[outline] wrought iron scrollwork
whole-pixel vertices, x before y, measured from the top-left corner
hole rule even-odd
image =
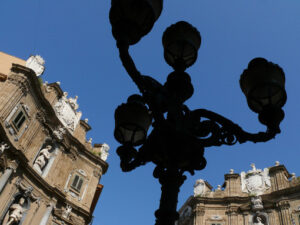
[[[260,132],[255,134],[249,133],[245,131],[239,126],[228,119],[218,114],[208,110],[203,109],[199,109],[191,112],[190,114],[194,121],[194,123],[198,123],[198,125],[194,125],[194,133],[202,143],[204,147],[216,146],[225,145],[233,145],[237,143],[237,142],[242,143],[249,141],[255,142],[265,142],[275,137],[277,131],[268,128],[266,132]]]

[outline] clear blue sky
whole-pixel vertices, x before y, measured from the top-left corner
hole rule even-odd
[[[193,185],[196,179],[205,179],[214,187],[223,183],[224,175],[232,168],[238,173],[249,168],[250,163],[254,162],[258,168],[270,167],[277,160],[286,165],[288,171],[300,174],[299,152],[300,124],[299,115],[300,107],[299,100],[300,44],[300,2],[296,0],[174,0],[164,1],[164,9],[152,32],[131,50],[137,65],[144,74],[151,75],[163,83],[171,69],[164,61],[161,41],[162,33],[169,25],[181,20],[186,20],[198,28],[202,37],[202,42],[197,63],[187,71],[191,75],[195,90],[195,94],[187,103],[191,109],[202,108],[213,110],[233,120],[247,130],[254,132],[265,129],[259,123],[255,114],[248,107],[239,86],[239,76],[252,58],[260,56],[279,64],[285,70],[288,101],[284,108],[286,116],[281,126],[283,133],[268,143],[236,145],[232,147],[219,147],[206,149],[205,155],[208,162],[206,169],[197,173],[191,178],[190,174],[181,189],[179,200],[180,207],[193,192]],[[78,95],[80,107],[83,113],[83,118],[89,118],[89,123],[93,128],[88,135],[96,143],[108,143],[111,148],[108,160],[110,166],[108,171],[101,180],[104,188],[95,211],[94,225],[154,225],[154,211],[158,208],[160,195],[160,185],[152,176],[153,165],[149,164],[129,173],[122,173],[119,167],[119,159],[115,152],[119,144],[113,139],[114,119],[114,111],[117,106],[126,100],[129,95],[138,91],[121,66],[108,18],[110,0],[74,0],[70,1],[54,0],[49,1],[37,0],[0,0],[0,50],[25,59],[32,54],[39,54],[46,59],[46,71],[42,79],[52,82],[60,81],[62,88],[72,96]]]

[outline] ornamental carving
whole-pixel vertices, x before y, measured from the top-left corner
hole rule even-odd
[[[37,76],[38,76],[42,75],[45,69],[44,65],[45,63],[45,61],[41,56],[37,55],[35,56],[31,56],[27,59],[26,63],[26,67],[27,67],[33,70]]]
[[[269,174],[269,170],[270,169],[266,168],[262,171],[261,169],[256,169],[255,165],[251,163],[252,170],[251,170],[246,173],[247,172],[242,172],[241,175],[242,191],[252,195],[262,195],[265,191],[271,187],[271,184]]]
[[[26,96],[30,89],[30,84],[27,78],[26,77],[15,74],[13,74],[9,76],[8,79],[9,82],[17,86],[22,92],[25,96]]]
[[[59,126],[58,128],[53,131],[53,135],[56,136],[54,137],[60,141],[64,140],[63,139],[64,134],[66,133],[66,129],[63,127]]]
[[[77,150],[71,147],[70,149],[71,150],[67,152],[67,156],[73,161],[76,161],[78,157],[79,154],[78,154]]]
[[[100,177],[102,173],[102,169],[100,168],[95,168],[93,171],[93,175],[97,178],[99,178]]]
[[[194,194],[195,198],[197,196],[201,196],[205,193],[206,189],[205,181],[201,179],[197,180],[196,181],[194,187]]]
[[[214,215],[209,218],[214,221],[219,221],[224,219],[219,215]]]
[[[38,111],[36,114],[36,118],[40,123],[45,124],[46,122],[46,118],[45,120],[46,115],[45,117],[45,112],[41,111]]]
[[[62,217],[68,219],[72,211],[72,206],[71,206],[67,204],[62,214]]]
[[[251,198],[252,208],[254,210],[262,210],[264,208],[263,205],[262,201],[261,196],[256,196]]]
[[[54,109],[56,114],[58,118],[62,123],[70,132],[74,131],[82,115],[81,111],[77,112],[78,107],[77,101],[78,97],[72,98],[67,98],[68,93],[64,92],[63,96],[60,98],[58,102],[54,105]]]
[[[7,143],[3,142],[1,142],[0,145],[0,157],[2,155],[5,150],[10,148],[10,147]]]
[[[100,158],[104,161],[106,161],[108,157],[109,153],[108,152],[110,148],[109,145],[108,146],[105,142],[104,144],[102,144],[100,152],[101,154],[100,153]]]

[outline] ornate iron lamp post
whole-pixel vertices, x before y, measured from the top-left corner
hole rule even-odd
[[[254,58],[243,72],[240,79],[240,86],[247,99],[250,109],[259,114],[259,121],[267,127],[267,131],[254,134],[246,132],[238,125],[218,114],[204,109],[191,110],[183,103],[193,95],[193,88],[190,77],[184,70],[194,64],[197,58],[197,52],[201,43],[201,37],[198,31],[188,23],[181,21],[167,28],[163,35],[164,56],[167,63],[174,68],[174,72],[168,75],[166,83],[162,85],[151,77],[143,75],[138,71],[129,53],[129,46],[135,44],[150,31],[162,10],[162,0],[113,0],[110,12],[110,19],[113,35],[117,42],[121,60],[126,71],[140,90],[141,95],[133,95],[129,97],[127,103],[120,105],[115,112],[115,139],[122,144],[117,150],[121,160],[121,167],[123,171],[128,172],[151,161],[157,165],[152,175],[158,179],[162,186],[162,192],[159,209],[155,213],[156,219],[156,225],[173,225],[178,218],[178,214],[176,210],[179,189],[186,178],[183,174],[187,171],[193,175],[195,170],[201,170],[205,168],[207,162],[203,156],[205,147],[225,145],[232,145],[238,142],[243,143],[248,141],[255,142],[265,142],[273,138],[280,132],[279,125],[284,117],[282,108],[286,101],[285,82],[285,76],[283,70],[277,65],[262,58]],[[147,132],[150,126],[154,127],[147,137]],[[140,146],[137,151],[136,146]]]

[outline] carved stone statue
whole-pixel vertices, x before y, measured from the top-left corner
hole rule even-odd
[[[41,56],[37,55],[35,56],[31,56],[27,59],[26,63],[26,67],[27,67],[33,70],[36,74],[38,76],[42,75],[45,69],[44,65],[45,63],[45,61]]]
[[[78,108],[79,107],[77,103],[78,97],[79,96],[75,96],[75,98],[69,98],[68,100],[72,108],[76,111]]]
[[[3,225],[9,225],[20,222],[20,221],[22,218],[23,214],[25,210],[23,206],[24,206],[25,200],[22,196],[19,201],[19,203],[12,204],[9,209],[8,214],[8,218],[9,216],[7,223]]]
[[[3,142],[0,144],[0,156],[7,148],[8,150],[10,146],[7,144]]]
[[[63,92],[63,94],[62,99],[66,101],[67,101],[68,92]]]
[[[196,182],[194,186],[194,196],[201,196],[205,191],[205,181],[201,179],[197,180],[196,181]]]
[[[254,225],[264,225],[264,223],[262,223],[262,221],[261,217],[257,216],[256,221],[257,219],[257,223],[254,223]]]
[[[46,147],[39,152],[39,156],[36,159],[34,163],[34,166],[33,167],[37,170],[39,171],[37,172],[41,172],[48,162],[49,158],[50,160],[51,154],[49,151],[53,148],[52,147],[51,145],[47,145]]]
[[[64,211],[63,210],[63,215],[61,215],[65,218],[69,218],[70,214],[72,210],[72,207],[70,205],[66,205],[66,207]]]
[[[251,166],[252,167],[252,171],[256,171],[256,168],[254,163],[251,163],[250,167]]]
[[[108,146],[105,142],[103,145],[102,143],[101,149],[101,153],[100,158],[104,161],[106,161],[108,157],[109,153],[108,152],[110,148],[109,145]]]

